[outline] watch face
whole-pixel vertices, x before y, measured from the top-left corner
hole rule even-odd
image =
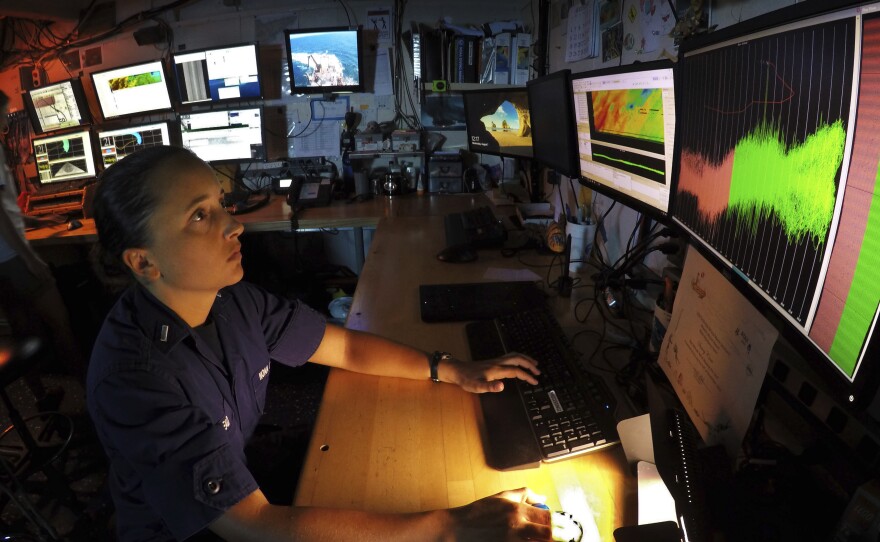
[[[556,542],[581,542],[583,535],[583,529],[579,522],[570,514],[563,512],[552,512],[551,516],[552,540]]]

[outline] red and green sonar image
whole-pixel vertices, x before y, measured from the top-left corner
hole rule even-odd
[[[705,222],[714,222],[725,212],[729,213],[744,235],[756,235],[759,220],[775,217],[789,240],[796,242],[808,239],[817,247],[827,242],[828,229],[834,212],[836,191],[836,175],[841,166],[846,135],[841,121],[837,120],[833,124],[821,126],[801,144],[786,146],[779,131],[763,124],[738,142],[718,166],[710,164],[698,154],[689,151],[682,154],[679,190],[701,195],[699,210]],[[765,172],[773,172],[773,181],[768,183]],[[712,188],[708,191],[705,179],[712,179]]]
[[[680,168],[675,196],[675,216],[734,266],[797,324],[811,328],[831,243],[837,239],[833,230],[846,168],[845,159],[853,88],[855,22],[846,18],[748,40],[736,46],[707,50],[690,58],[680,88],[689,98],[678,119],[681,133]]]
[[[625,89],[621,90],[595,91],[590,93],[592,102],[594,126],[598,132],[635,138],[660,143],[664,142],[664,131],[662,97],[661,89]]]

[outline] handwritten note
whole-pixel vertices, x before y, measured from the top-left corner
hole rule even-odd
[[[732,458],[738,454],[749,424],[768,365],[771,351],[779,333],[739,291],[695,249],[689,248],[671,320],[661,347],[658,361],[704,441],[707,445],[722,444]]]

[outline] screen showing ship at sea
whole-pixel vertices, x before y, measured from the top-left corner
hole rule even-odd
[[[295,89],[320,88],[344,88],[361,86],[361,71],[359,55],[359,42],[357,30],[329,30],[331,31],[288,32],[288,38],[290,70],[292,78],[291,87]]]

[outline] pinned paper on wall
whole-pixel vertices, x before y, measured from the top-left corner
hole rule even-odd
[[[393,95],[393,91],[391,69],[391,62],[389,49],[385,48],[379,48],[376,53],[376,63],[373,94],[380,96],[386,96]]]
[[[367,31],[372,31],[377,33],[377,41],[379,45],[391,46],[392,42],[392,34],[393,26],[391,9],[387,7],[370,9],[367,12],[367,21],[364,27]]]
[[[569,11],[567,21],[566,51],[565,62],[571,62],[596,57],[598,53],[599,36],[598,21],[598,3],[594,0],[587,0],[585,4],[572,6]]]
[[[300,133],[295,133],[290,136],[288,146],[288,152],[290,157],[302,158],[307,157],[331,157],[340,155],[341,122],[337,120],[312,120],[303,127]]]

